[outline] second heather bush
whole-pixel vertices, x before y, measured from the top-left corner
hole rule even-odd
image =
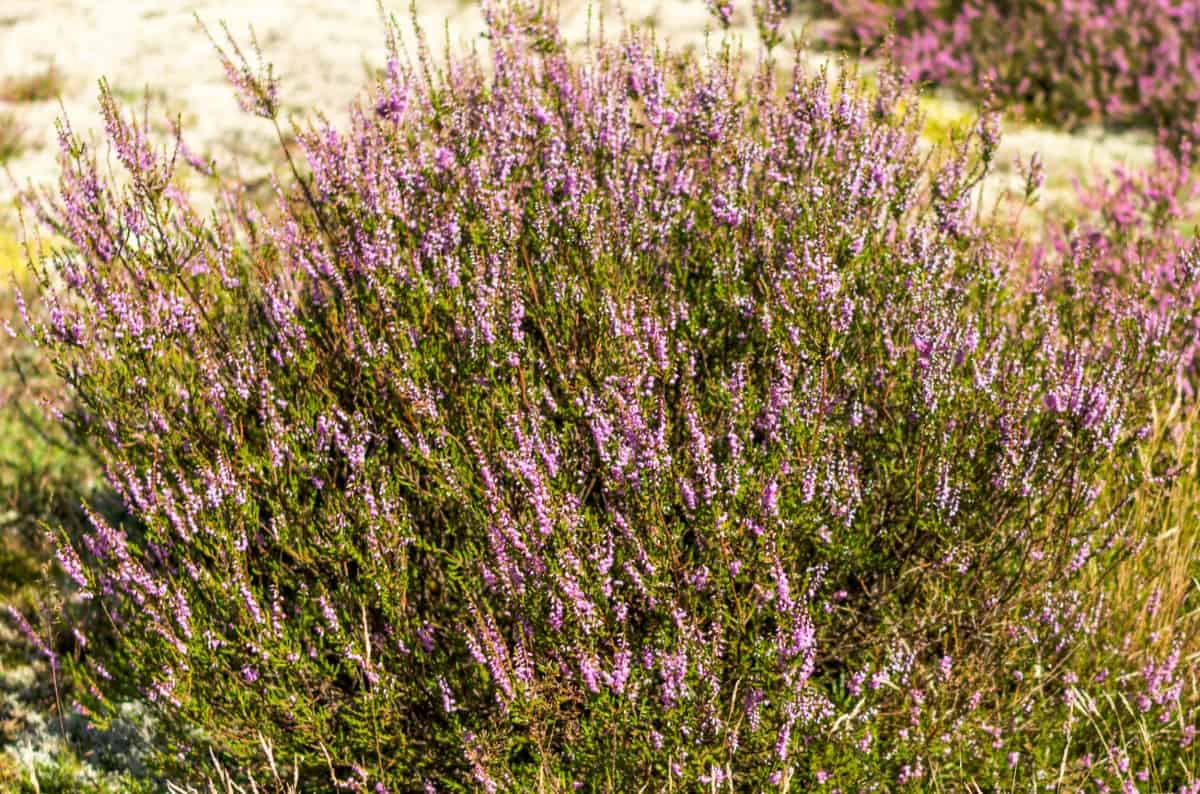
[[[1187,251],[1111,290],[1082,247],[1062,263],[1054,289],[1017,289],[1008,245],[991,239],[974,217],[971,196],[997,145],[986,119],[970,142],[927,166],[910,95],[886,78],[877,94],[801,71],[780,87],[770,61],[750,73],[726,50],[699,59],[669,56],[635,33],[568,59],[552,23],[512,7],[489,17],[491,61],[394,57],[346,131],[321,123],[299,131],[295,182],[264,215],[230,194],[205,220],[172,180],[175,161],[103,96],[110,147],[128,174],[122,183],[101,175],[95,154],[64,126],[61,192],[42,215],[73,242],[44,274],[46,291],[25,319],[69,386],[78,407],[63,419],[98,452],[129,513],[61,544],[60,561],[94,609],[73,646],[53,649],[91,695],[81,709],[135,697],[155,704],[165,764],[184,769],[210,747],[228,762],[252,764],[265,738],[308,790],[808,790],[821,785],[916,785],[937,764],[951,780],[1009,780],[1011,751],[1049,769],[1107,746],[1099,730],[1037,747],[1008,746],[979,715],[1008,697],[1007,663],[1027,648],[1056,676],[1102,618],[1083,586],[1142,539],[1125,517],[1129,494],[1166,482],[1169,463],[1143,447],[1153,403],[1170,387],[1198,258]],[[1161,741],[1144,754],[1177,753],[1195,716],[1176,682],[1177,659],[1155,668],[1148,714]],[[276,124],[276,86],[235,54],[226,63],[246,108]],[[1194,762],[1154,766],[1163,788],[1188,783]],[[1049,698],[1067,686],[1049,677],[1039,685]]]
[[[892,0],[823,0],[818,4],[836,13],[835,43],[874,49],[893,33],[892,53],[917,79],[943,83],[980,97],[992,94],[1054,121],[1073,123],[1102,120],[1121,126],[1140,125],[1167,128],[1177,139],[1200,136],[1200,48],[1200,4],[1193,0],[1152,0],[1137,3],[1126,0],[1024,0],[1020,2],[998,2],[994,0],[927,0],[918,3]]]

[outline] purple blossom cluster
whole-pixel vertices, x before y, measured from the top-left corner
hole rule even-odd
[[[94,695],[89,709],[134,690],[158,709],[164,733],[196,753],[202,743],[248,763],[265,735],[278,758],[302,766],[306,790],[533,790],[547,782],[600,789],[831,790],[880,781],[920,789],[935,771],[976,782],[1036,761],[1020,752],[1021,721],[994,726],[986,706],[1019,691],[1026,672],[1002,666],[1029,647],[1059,671],[1102,624],[1084,581],[1091,566],[1117,559],[1142,540],[1125,507],[1098,517],[1105,481],[1131,492],[1162,487],[1170,478],[1137,462],[1155,401],[1167,394],[1194,311],[1200,249],[1172,249],[1110,291],[1096,255],[1082,245],[1033,286],[1014,277],[1005,247],[974,216],[972,194],[996,151],[989,119],[959,148],[927,161],[912,95],[890,74],[869,94],[854,77],[797,71],[781,86],[776,63],[744,64],[728,50],[675,56],[634,30],[568,58],[551,20],[518,3],[489,8],[490,59],[406,56],[393,41],[388,67],[343,129],[316,121],[280,143],[294,171],[264,208],[230,185],[213,215],[202,217],[172,175],[182,145],[160,152],[104,91],[106,129],[125,179],[102,175],[96,154],[64,124],[60,194],[37,204],[39,217],[72,241],[42,272],[44,290],[25,312],[26,332],[48,352],[76,403],[63,421],[100,456],[128,514],[120,521],[89,512],[90,528],[60,552],[64,568],[89,598],[91,640],[64,661]],[[1145,710],[1177,751],[1195,719],[1177,653],[1134,671]],[[235,52],[226,65],[247,109],[276,121],[275,85]],[[1094,723],[1035,756],[1053,767],[1106,746]],[[1158,764],[1156,781],[1175,788],[1195,783],[1188,766]],[[948,772],[954,746],[994,748]],[[1060,300],[1064,282],[1095,291],[1101,301]],[[972,679],[979,670],[1004,673],[1002,685]]]

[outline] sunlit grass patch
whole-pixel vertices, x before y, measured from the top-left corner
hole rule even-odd
[[[941,146],[959,140],[970,131],[978,116],[978,112],[962,103],[936,96],[926,92],[920,96],[919,107],[923,117],[922,135],[930,143]]]

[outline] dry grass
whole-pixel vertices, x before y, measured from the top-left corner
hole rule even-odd
[[[40,102],[55,99],[62,95],[65,84],[64,74],[52,64],[40,71],[28,74],[9,77],[0,82],[0,101],[15,103],[25,103]]]
[[[0,111],[0,164],[16,157],[24,151],[25,145],[25,127],[13,113]]]
[[[173,783],[167,783],[167,794],[299,794],[299,768],[293,768],[290,775],[277,766],[271,745],[268,740],[260,735],[259,739],[263,750],[263,768],[270,772],[270,782],[263,788],[252,781],[245,785],[238,784],[215,755],[210,752],[209,761],[211,766],[206,785],[202,790]]]
[[[1200,658],[1200,405],[1182,407],[1178,402],[1155,417],[1155,439],[1160,459],[1168,460],[1179,469],[1168,492],[1157,498],[1143,498],[1136,503],[1130,520],[1149,540],[1123,561],[1111,573],[1105,587],[1116,636],[1129,636],[1133,647],[1162,651],[1177,642],[1192,665]],[[1148,453],[1143,460],[1148,468],[1152,462]]]

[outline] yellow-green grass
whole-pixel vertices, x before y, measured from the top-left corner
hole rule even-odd
[[[950,100],[924,92],[919,99],[919,108],[923,117],[922,135],[930,143],[941,147],[962,139],[972,128],[979,116],[976,110],[960,102]]]

